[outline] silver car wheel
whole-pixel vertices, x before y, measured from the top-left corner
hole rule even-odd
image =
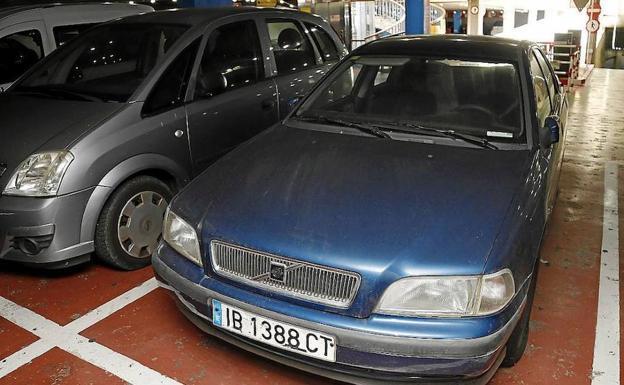
[[[167,203],[163,196],[153,191],[145,191],[137,194],[130,199],[124,206],[118,220],[118,239],[123,250],[129,255],[136,258],[149,258],[152,254],[157,246],[161,238],[163,218],[167,207]]]

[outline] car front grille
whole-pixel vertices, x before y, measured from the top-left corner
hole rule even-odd
[[[274,255],[214,240],[211,243],[211,254],[212,266],[216,273],[236,281],[305,300],[343,308],[348,307],[351,303],[356,294],[360,284],[360,276],[355,273],[299,261],[289,258]],[[274,274],[271,270],[275,268],[284,274]]]

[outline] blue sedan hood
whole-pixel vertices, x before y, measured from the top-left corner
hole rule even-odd
[[[363,317],[370,313],[379,296],[388,285],[401,277],[413,275],[455,275],[480,274],[515,193],[523,183],[528,169],[529,151],[493,151],[476,148],[425,144],[278,126],[258,136],[219,161],[189,185],[173,203],[173,208],[200,228],[203,245],[207,246],[212,239],[219,239],[254,249],[356,272],[362,276],[361,288],[351,309],[343,312]],[[208,259],[206,273],[213,276]]]

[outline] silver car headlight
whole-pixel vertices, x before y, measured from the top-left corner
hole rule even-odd
[[[389,286],[384,293],[376,308],[375,313],[387,314],[431,317],[435,316],[448,317],[480,316],[494,313],[504,308],[515,295],[515,286],[513,276],[509,269],[505,269],[496,273],[482,276],[467,276],[411,277],[400,279]]]
[[[193,262],[200,266],[202,266],[199,243],[197,234],[193,227],[174,213],[168,208],[165,215],[163,230],[163,239],[175,250]]]
[[[39,197],[48,197],[57,195],[63,177],[68,167],[75,157],[68,151],[50,151],[48,152],[35,153],[22,162],[10,179],[3,193],[7,195]]]

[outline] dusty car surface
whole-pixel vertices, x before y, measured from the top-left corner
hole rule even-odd
[[[226,8],[222,9],[164,11],[130,17],[96,27],[63,46],[26,74],[5,93],[0,94],[0,124],[4,137],[0,146],[0,259],[48,267],[64,267],[89,260],[91,253],[120,268],[133,269],[147,265],[161,237],[162,222],[167,204],[176,191],[218,158],[287,115],[297,100],[346,53],[332,28],[319,17],[293,11]]]
[[[491,38],[445,36],[441,37],[399,37],[380,40],[356,50],[333,69],[283,124],[276,125],[221,159],[192,182],[172,201],[166,216],[162,242],[153,257],[153,266],[162,285],[174,293],[187,317],[205,331],[252,352],[301,369],[345,381],[383,383],[408,380],[417,383],[486,383],[501,364],[512,365],[520,359],[527,342],[530,311],[535,289],[538,253],[546,222],[556,194],[567,112],[567,99],[543,53],[532,43]]]

